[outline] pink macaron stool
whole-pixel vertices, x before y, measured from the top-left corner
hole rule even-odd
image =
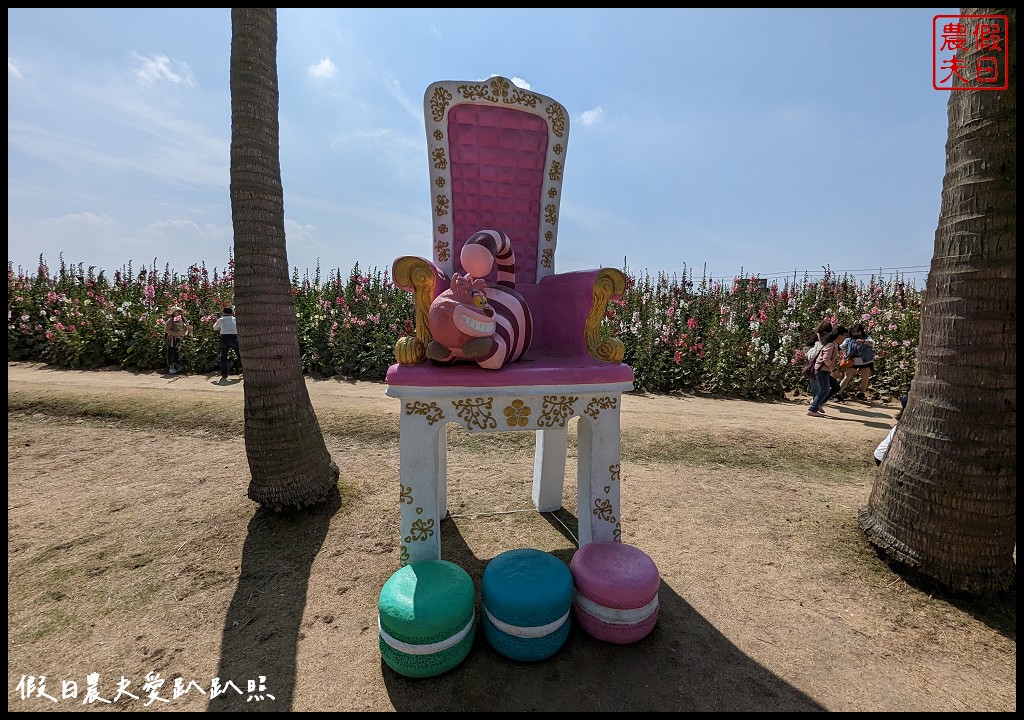
[[[626,644],[635,642],[645,637],[653,630],[659,614],[658,593],[660,585],[660,575],[655,563],[647,554],[635,547],[621,542],[594,542],[581,546],[575,553],[570,564],[574,585],[573,609],[580,627],[591,636],[611,643]]]

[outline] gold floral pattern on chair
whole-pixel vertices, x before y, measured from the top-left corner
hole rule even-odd
[[[433,95],[430,100],[430,109],[434,122],[440,122],[449,104],[454,97],[449,91],[442,87],[437,87]]]
[[[412,505],[414,501],[412,495],[412,488],[401,483],[400,484],[400,504],[405,504]]]
[[[610,397],[604,397],[602,398],[594,398],[590,400],[584,413],[596,420],[601,410],[612,409],[616,409],[617,400]]]
[[[448,164],[444,148],[439,147],[431,150],[431,156],[434,168],[440,170],[447,170]]]
[[[450,200],[447,195],[443,194],[437,195],[434,209],[434,213],[439,217],[448,215],[450,210]]]
[[[549,396],[544,396],[541,416],[538,420],[538,427],[552,427],[557,424],[560,427],[564,427],[566,423],[574,414],[573,404],[579,399],[575,396],[563,396],[551,395]]]
[[[427,403],[418,400],[411,403],[406,403],[406,415],[410,415],[415,414],[424,416],[430,426],[444,417],[443,410],[434,402]]]
[[[557,160],[553,160],[547,174],[549,179],[553,182],[557,182],[561,181],[564,168],[563,164]]]
[[[484,100],[489,102],[535,108],[541,103],[541,98],[537,95],[516,86],[508,79],[500,76],[496,76],[484,83],[465,83],[457,86],[457,91],[464,99],[469,101]],[[434,111],[434,102],[432,98],[431,107],[432,115],[438,123],[443,116],[444,111],[447,107],[447,101],[438,104],[440,112]],[[564,110],[559,106],[553,115],[549,107],[548,112],[551,117],[561,117],[564,126]],[[560,138],[563,133],[557,133]]]
[[[512,401],[511,405],[504,407],[504,413],[508,426],[514,428],[527,426],[529,422],[529,417],[531,413],[531,408],[525,405],[522,400],[517,399]]]
[[[457,416],[466,422],[468,426],[475,426],[481,429],[493,429],[497,427],[497,423],[491,413],[493,398],[489,397],[485,400],[481,397],[452,401],[453,406],[457,408]]]
[[[491,79],[490,86],[492,94],[497,98],[507,98],[509,95],[509,89],[512,84],[503,77],[498,76]]]
[[[614,507],[610,500],[606,498],[597,498],[594,502],[593,514],[600,519],[612,523],[618,522],[614,516]]]
[[[567,118],[565,108],[556,102],[552,102],[546,109],[548,115],[550,120],[552,132],[559,137],[563,137],[567,126]]]
[[[434,528],[435,520],[432,518],[428,520],[417,519],[413,522],[410,529],[410,535],[405,538],[406,543],[425,541],[434,534]]]
[[[557,211],[557,206],[553,203],[545,206],[544,211],[544,219],[548,224],[557,225],[558,220]]]
[[[445,241],[438,241],[435,247],[436,249],[436,256],[439,261],[446,262],[450,259],[451,255],[449,243]]]
[[[550,268],[553,266],[554,250],[551,248],[546,248],[542,250],[541,263],[543,267]]]
[[[496,77],[490,83],[478,84],[463,84],[458,86],[457,91],[467,100],[486,100],[492,102],[498,102],[498,93],[507,95],[507,89],[508,85],[507,81],[503,82],[504,78]]]
[[[535,108],[541,99],[536,95],[525,91],[516,86],[514,91],[509,98],[502,101],[508,104],[518,104],[526,107]]]

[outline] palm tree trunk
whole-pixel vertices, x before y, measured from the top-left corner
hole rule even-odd
[[[868,541],[895,563],[909,567],[953,590],[987,594],[1015,586],[1016,505],[1015,438],[1016,374],[1015,283],[1016,181],[1015,65],[1010,64],[1008,90],[951,90],[948,105],[948,134],[941,208],[922,311],[920,342],[909,401],[859,520]],[[1015,10],[961,9],[962,15],[1008,15],[1010,40],[1015,39]],[[970,69],[980,54],[973,45],[957,57]],[[967,24],[969,38],[975,20]]]
[[[279,148],[276,8],[233,8],[230,71],[232,118],[230,189],[234,235],[236,313],[244,374],[244,428],[246,451],[251,474],[248,496],[262,506],[275,510],[297,508],[323,501],[336,486],[339,472],[328,451],[303,378],[297,331],[296,316],[287,261]]]

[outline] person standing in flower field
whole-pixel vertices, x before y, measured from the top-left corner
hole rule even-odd
[[[228,369],[229,365],[228,356],[228,351],[233,349],[241,370],[242,360],[238,341],[237,324],[232,306],[224,306],[222,316],[213,324],[213,330],[220,332],[220,347],[221,351],[220,360],[221,380],[226,381],[228,377]]]
[[[805,352],[805,361],[814,362],[821,350],[823,338],[832,331],[834,325],[827,319],[823,319],[814,331],[810,332],[805,343],[808,348]],[[818,380],[816,371],[809,377],[809,387],[813,405],[813,399],[818,393]],[[829,392],[826,401],[837,394],[839,390],[839,381],[829,376]]]
[[[848,335],[847,329],[843,325],[838,325],[829,333],[821,339],[821,348],[816,358],[814,367],[816,372],[817,390],[807,414],[813,417],[825,417],[825,413],[821,409],[831,394],[831,385],[830,378],[838,363],[839,353],[839,346]]]
[[[168,374],[173,375],[179,372],[177,368],[180,350],[183,340],[190,331],[189,323],[184,317],[184,310],[179,306],[175,305],[168,309],[169,318],[164,323],[166,356],[168,365]]]
[[[841,399],[853,377],[859,375],[859,390],[855,397],[860,400],[867,401],[867,392],[874,365],[874,348],[875,342],[866,331],[863,323],[856,323],[851,327],[849,335],[840,347],[844,362],[841,366],[843,377],[839,389]]]

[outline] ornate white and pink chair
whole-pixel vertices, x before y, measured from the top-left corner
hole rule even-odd
[[[447,513],[446,425],[454,421],[470,432],[534,431],[536,440],[532,501],[541,513],[561,508],[570,418],[578,418],[577,507],[579,543],[620,540],[619,482],[621,393],[633,389],[633,370],[622,362],[625,348],[617,338],[601,338],[601,324],[608,302],[625,291],[626,275],[614,268],[556,273],[555,261],[569,122],[565,108],[549,97],[517,87],[503,76],[483,81],[442,81],[428,86],[424,100],[430,174],[433,239],[433,257],[400,256],[392,265],[395,284],[413,293],[416,313],[415,336],[402,337],[395,346],[396,362],[386,373],[387,394],[401,401],[400,442],[401,562],[440,558],[440,523]],[[440,300],[454,293],[462,297],[448,300],[446,314]],[[519,294],[527,309],[515,307]]]

